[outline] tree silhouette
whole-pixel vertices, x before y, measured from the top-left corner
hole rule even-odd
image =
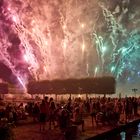
[[[114,94],[115,92],[116,86],[116,82],[114,77],[99,77],[97,78],[91,78],[73,79],[63,79],[65,80],[58,79],[50,81],[48,80],[41,81],[35,82],[37,81],[31,82],[29,82],[27,87],[29,95],[30,94],[67,94],[78,94],[80,88],[80,93],[83,94],[103,94]]]
[[[139,89],[133,88],[132,90],[134,93],[136,98],[136,93],[138,90]]]

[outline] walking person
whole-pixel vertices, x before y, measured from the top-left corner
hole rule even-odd
[[[45,131],[46,117],[46,108],[45,101],[43,99],[42,102],[40,105],[40,131]]]

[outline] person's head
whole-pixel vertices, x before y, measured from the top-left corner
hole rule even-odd
[[[35,103],[35,106],[38,106],[38,103]]]
[[[45,105],[43,104],[45,104],[45,99],[44,101],[43,99],[41,104]]]
[[[76,108],[75,111],[77,113],[81,112],[80,111],[79,108]]]
[[[53,100],[52,96],[50,99],[50,102],[54,101]]]
[[[44,99],[46,101],[48,101],[48,96],[45,96]]]
[[[55,108],[55,103],[52,101],[50,105],[51,108]]]

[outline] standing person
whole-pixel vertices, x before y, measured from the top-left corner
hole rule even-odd
[[[91,104],[91,113],[90,113],[92,120],[92,127],[94,123],[94,121],[96,126],[96,117],[97,113],[96,104],[94,100]]]
[[[127,99],[126,97],[124,106],[125,114],[125,122],[127,123],[129,119],[129,115],[130,117],[129,112],[129,108],[130,104],[129,106],[130,103],[128,97]]]
[[[54,101],[52,101],[51,103],[50,101],[49,114],[49,129],[51,129],[51,125],[52,123],[55,127],[55,113],[56,109]]]
[[[50,120],[49,119],[49,107],[50,105],[48,99],[49,99],[48,96],[45,96],[44,101],[45,99],[46,112],[46,121]]]
[[[84,121],[82,117],[82,113],[81,115],[79,108],[76,108],[73,116],[73,119],[71,120],[73,124],[78,125],[82,125],[82,131],[84,132],[85,131],[84,128]]]
[[[138,116],[138,103],[137,98],[133,98],[133,113],[134,117]]]
[[[39,107],[37,103],[35,103],[35,105],[33,107],[33,113],[32,111],[33,116],[33,120],[34,122],[38,121],[39,113],[40,112]]]
[[[41,130],[45,131],[46,115],[46,108],[45,101],[43,99],[42,102],[40,105],[40,131],[43,131]]]

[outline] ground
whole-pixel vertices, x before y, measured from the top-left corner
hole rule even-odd
[[[44,132],[40,132],[39,127],[39,123],[32,123],[32,120],[28,121],[20,122],[20,124],[13,128],[13,129],[15,136],[15,140],[65,140],[64,134],[58,129],[60,128],[54,128],[50,130],[48,128],[48,124],[46,124],[46,130]],[[85,120],[85,132],[82,132],[80,126],[78,126],[77,131],[77,139],[79,140],[83,140],[89,137],[91,137],[107,131],[111,129],[113,128],[109,126],[106,126],[102,127],[102,125],[98,126],[98,127],[94,125],[93,127],[91,123],[91,118],[89,117],[88,116]]]

